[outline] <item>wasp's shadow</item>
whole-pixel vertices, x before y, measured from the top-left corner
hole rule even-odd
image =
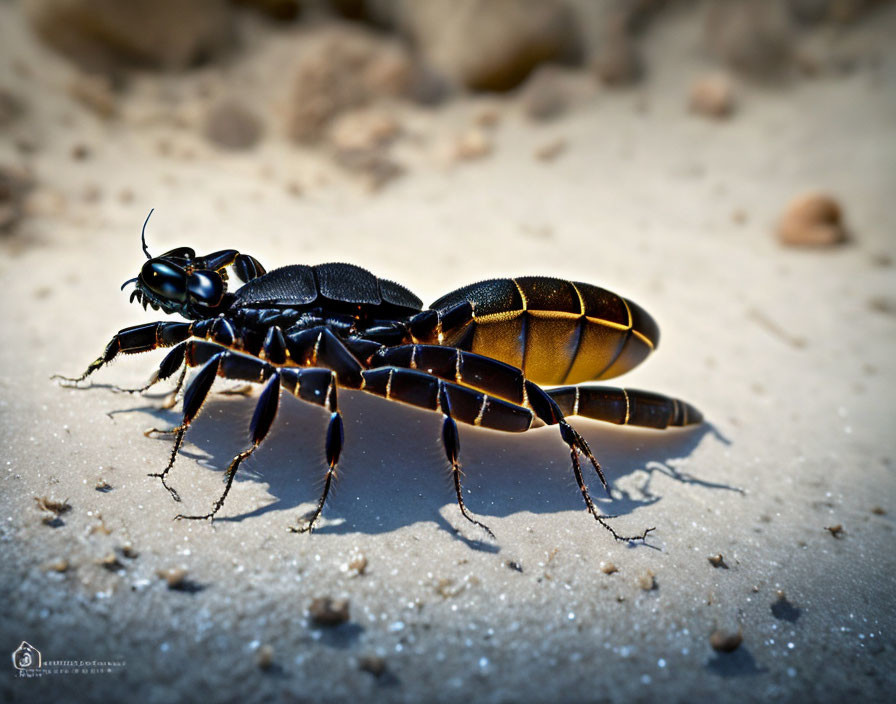
[[[339,464],[338,480],[330,492],[317,533],[382,533],[422,521],[433,521],[477,549],[489,549],[488,544],[464,537],[456,529],[474,537],[478,532],[458,514],[441,512],[445,505],[457,505],[450,470],[441,442],[441,416],[358,392],[340,391],[340,407],[344,417],[345,445]],[[569,452],[555,426],[520,434],[503,433],[459,424],[466,507],[484,522],[519,512],[546,513],[586,509],[572,472]],[[317,504],[325,472],[324,446],[329,413],[284,393],[271,434],[240,470],[235,481],[266,481],[272,500],[256,508],[240,507],[237,492],[232,492],[217,521],[241,521],[273,511],[294,510],[290,520],[300,520]],[[608,500],[587,460],[582,465],[592,495],[603,512],[622,517],[642,506],[662,500],[648,488],[653,473],[659,471],[683,482],[721,489],[737,489],[695,479],[674,469],[677,459],[688,456],[712,426],[660,431],[617,427],[574,418],[573,422],[588,440],[610,484],[641,471],[645,478],[637,491],[617,491],[615,500]],[[191,428],[169,481],[176,487],[186,471],[224,471],[235,454],[249,447],[248,426],[258,396],[240,398],[212,395]],[[151,413],[163,425],[180,423],[179,412],[144,406],[132,410]],[[206,497],[210,507],[217,496]]]

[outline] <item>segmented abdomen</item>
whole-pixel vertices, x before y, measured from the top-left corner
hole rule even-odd
[[[574,384],[589,380],[607,379],[623,374],[641,362],[659,343],[659,330],[654,320],[638,305],[609,291],[589,284],[546,277],[521,277],[513,279],[492,279],[467,286],[446,295],[434,303],[431,308],[443,311],[466,299],[474,304],[474,321],[457,340],[447,339],[443,342],[520,367],[529,379],[539,384]]]

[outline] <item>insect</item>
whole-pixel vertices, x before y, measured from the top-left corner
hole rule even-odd
[[[187,321],[166,320],[127,327],[114,335],[102,354],[77,378],[56,377],[75,386],[118,356],[171,347],[145,387],[124,390],[139,393],[179,372],[174,393],[183,389],[182,423],[170,429],[146,431],[174,435],[169,463],[156,475],[176,501],[180,496],[167,482],[188,428],[196,418],[217,377],[263,384],[249,427],[250,445],[233,458],[225,474],[225,489],[205,515],[177,515],[184,519],[213,519],[224,504],[240,465],[262,444],[276,418],[282,391],[324,408],[330,415],[325,444],[326,468],[322,493],[309,520],[292,531],[311,531],[320,516],[336,474],[344,436],[337,389],[356,389],[443,414],[441,440],[451,469],[460,514],[493,536],[490,529],[471,515],[463,501],[457,421],[516,434],[541,425],[556,426],[570,453],[573,472],[589,513],[619,541],[643,540],[652,528],[632,537],[617,533],[594,505],[584,481],[579,454],[588,459],[608,495],[611,490],[586,440],[567,422],[568,415],[656,429],[702,423],[702,414],[686,402],[650,392],[580,383],[616,377],[640,363],[657,346],[660,331],[652,318],[635,303],[594,285],[545,277],[496,278],[466,286],[437,299],[427,310],[409,289],[350,264],[290,265],[268,272],[254,257],[229,249],[198,257],[190,247],[180,247],[153,258],[145,242],[146,221],[140,238],[146,259],[138,276],[121,285],[136,284],[129,299],[169,314],[178,313]],[[230,291],[228,269],[244,284]],[[184,387],[188,368],[199,370]]]

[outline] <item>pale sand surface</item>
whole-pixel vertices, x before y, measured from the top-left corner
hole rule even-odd
[[[137,130],[105,125],[73,107],[58,87],[36,75],[30,93],[43,146],[32,162],[43,186],[65,197],[65,206],[30,215],[0,260],[0,404],[3,490],[0,494],[0,644],[10,652],[25,639],[51,660],[125,661],[115,673],[16,680],[8,660],[0,685],[4,701],[216,701],[509,701],[884,700],[894,683],[894,363],[896,287],[893,268],[896,182],[896,54],[887,45],[896,24],[892,10],[864,29],[862,40],[881,49],[880,67],[773,88],[743,88],[740,113],[721,125],[687,114],[686,89],[699,65],[687,26],[669,21],[649,48],[675,60],[657,61],[645,87],[611,94],[582,79],[575,106],[547,125],[527,123],[513,102],[466,98],[435,110],[399,108],[400,119],[416,137],[400,145],[408,174],[371,195],[319,157],[295,150],[274,132],[248,156],[219,153],[195,135],[159,121]],[[141,383],[163,353],[125,360],[96,375],[92,391],[65,390],[48,380],[52,372],[79,373],[119,327],[155,319],[117,290],[140,267],[139,228],[150,207],[149,247],[241,248],[269,266],[348,260],[408,286],[428,302],[465,283],[493,276],[540,274],[590,281],[633,298],[657,317],[664,335],[658,352],[622,382],[686,398],[713,424],[688,432],[649,432],[577,421],[623,498],[600,502],[623,532],[656,526],[647,546],[618,544],[585,513],[562,443],[551,428],[516,437],[461,427],[467,505],[498,536],[494,543],[459,516],[439,441],[440,417],[356,393],[342,393],[346,440],[339,481],[315,535],[291,535],[286,529],[316,501],[323,472],[324,412],[286,398],[270,439],[246,465],[215,525],[170,520],[181,508],[204,513],[220,489],[221,471],[243,445],[253,400],[216,394],[195,424],[171,479],[185,501],[178,506],[148,473],[165,466],[169,442],[144,438],[144,427],[177,423],[177,412],[156,410],[160,400],[115,395],[104,385]],[[829,251],[785,250],[770,233],[788,199],[813,187],[834,193],[845,209],[854,242]],[[446,167],[441,148],[487,104],[501,111],[491,156]],[[328,629],[309,622],[307,607],[319,595],[349,599],[350,623]],[[59,62],[36,47],[7,7],[1,7],[0,38],[9,51]],[[72,507],[56,529],[43,524],[33,497],[67,498]],[[717,628],[743,632],[743,644],[731,655],[713,651],[708,635]],[[569,146],[552,164],[533,158],[535,149],[559,137]],[[190,590],[170,590],[156,571],[185,567]],[[111,570],[97,563],[128,543],[136,554]],[[378,679],[358,666],[368,656],[383,657],[388,673]],[[90,145],[90,159],[70,159],[76,143]],[[362,554],[367,572],[357,577],[346,566]],[[308,184],[299,198],[286,189],[293,178]],[[257,659],[269,646],[274,666],[263,671]],[[158,154],[158,139],[174,143],[174,157]],[[720,552],[729,569],[713,568],[707,558]],[[62,574],[45,567],[62,558],[71,566]],[[82,198],[95,183],[99,200]]]

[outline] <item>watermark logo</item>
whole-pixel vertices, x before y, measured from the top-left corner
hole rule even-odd
[[[44,660],[40,651],[26,641],[22,641],[21,645],[12,653],[12,660],[17,677],[24,678],[42,677],[48,675],[87,675],[110,674],[122,671],[126,664],[125,660]]]
[[[24,640],[21,644],[12,654],[13,665],[16,669],[21,671],[25,670],[30,671],[39,670],[42,665],[41,652]]]

